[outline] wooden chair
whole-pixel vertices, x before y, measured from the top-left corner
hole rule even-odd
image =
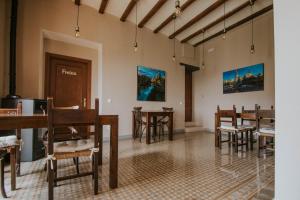
[[[256,117],[257,115],[256,121],[257,133],[256,131],[258,138],[258,156],[259,158],[261,154],[261,150],[264,149],[266,155],[268,152],[266,151],[270,151],[273,153],[275,149],[274,147],[275,133],[275,111],[272,105],[270,110],[266,110],[260,109],[258,106],[256,109]]]
[[[248,147],[248,141],[246,136],[246,142],[244,142],[244,134],[246,131],[246,129],[240,126],[237,126],[237,117],[236,108],[237,107],[233,106],[233,110],[221,110],[219,106],[217,108],[217,118],[218,123],[217,128],[217,135],[219,142],[219,148],[222,148],[222,143],[227,142],[228,142],[228,145],[233,144],[235,149],[235,152],[238,152],[238,148],[239,146],[243,146],[245,145],[247,149]],[[224,132],[228,134],[228,139],[223,141],[222,138],[222,133]],[[221,123],[226,123],[225,125]],[[239,133],[240,135],[242,137],[239,137]],[[239,140],[241,141],[239,144]]]
[[[161,134],[163,139],[164,137],[164,127],[170,128],[168,127],[169,121],[169,117],[167,116],[166,116],[162,117],[162,118],[158,120],[158,125],[160,129],[159,130],[159,141],[161,137]],[[163,112],[173,112],[173,108],[171,107],[162,107]]]
[[[16,172],[19,173],[20,171],[20,157],[21,135],[21,130],[16,130],[16,135],[5,136],[1,136],[0,139],[0,188],[3,198],[7,198],[7,195],[5,190],[4,175],[4,156],[8,153],[10,153],[10,157],[11,177],[11,188],[12,190],[16,190]],[[20,101],[17,105],[17,108],[7,109],[9,108],[1,108],[0,111],[0,115],[18,115],[22,113],[22,105]]]
[[[245,128],[246,130],[246,137],[248,138],[250,133],[250,149],[253,150],[253,146],[255,142],[254,136],[254,132],[256,129],[256,114],[256,110],[258,106],[259,105],[255,104],[255,109],[253,110],[245,110],[244,106],[242,106],[242,110],[240,115],[241,121],[241,127]],[[255,124],[245,124],[245,120],[246,121],[250,123],[255,123]]]
[[[48,183],[49,199],[53,199],[53,195],[54,185],[59,181],[81,177],[91,175],[94,181],[94,194],[96,195],[98,192],[98,160],[100,128],[99,119],[99,101],[97,98],[95,101],[95,109],[77,109],[79,110],[60,108],[55,108],[53,105],[53,99],[48,97],[48,153],[47,157],[48,165],[47,169],[48,173]],[[63,177],[57,177],[57,161],[59,160],[72,158],[83,157],[84,156],[88,156],[92,157],[92,171],[88,172],[65,176]],[[55,133],[55,129],[65,127],[69,127],[71,126],[76,127],[91,126],[95,126],[95,131],[94,135],[87,139],[73,140],[70,137],[70,141],[66,141],[62,142],[54,143]]]

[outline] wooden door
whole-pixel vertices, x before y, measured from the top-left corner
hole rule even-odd
[[[90,108],[91,79],[91,61],[78,58],[46,53],[46,59],[45,82],[45,97],[53,97],[55,106],[60,107],[75,106],[77,105],[81,108]]]

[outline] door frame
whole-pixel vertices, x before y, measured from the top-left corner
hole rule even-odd
[[[89,109],[91,108],[91,84],[92,80],[91,79],[91,65],[92,61],[90,60],[74,57],[64,55],[49,53],[50,52],[45,52],[45,68],[44,87],[44,98],[47,99],[49,93],[49,89],[50,71],[50,62],[51,58],[56,58],[61,59],[70,60],[83,63],[87,65],[87,81],[88,79],[87,86],[87,101],[86,108]]]

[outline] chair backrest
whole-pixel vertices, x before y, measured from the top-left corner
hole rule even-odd
[[[256,108],[256,123],[257,129],[258,129],[265,126],[268,127],[274,127],[275,119],[275,111],[273,106],[272,105],[270,110],[264,109],[260,109],[260,107]]]
[[[91,126],[95,125],[95,141],[98,141],[99,135],[99,101],[97,98],[95,101],[95,109],[76,109],[68,107],[69,108],[63,108],[59,107],[59,108],[54,107],[53,100],[53,98],[48,98],[47,106],[48,116],[48,143],[49,143],[53,144],[54,140],[54,129],[57,128],[61,128],[73,126],[76,127]]]
[[[133,109],[134,117],[136,122],[141,122],[142,120],[142,112],[141,114],[142,107],[134,107]]]
[[[165,112],[173,112],[173,108],[171,107],[162,107],[162,110]]]
[[[247,110],[243,107],[245,106],[242,106],[242,110],[240,115],[241,121],[242,126],[244,123],[244,121],[256,122],[256,109],[259,108],[259,105],[255,104],[255,109],[253,110]]]
[[[22,114],[22,102],[18,102],[17,107],[18,108],[0,108],[0,114],[5,115],[18,115]]]
[[[233,124],[231,125],[237,127],[237,118],[236,109],[235,105],[233,105],[233,109],[231,110],[221,110],[218,104],[217,109],[218,125],[219,126],[221,126],[222,122],[229,123]]]

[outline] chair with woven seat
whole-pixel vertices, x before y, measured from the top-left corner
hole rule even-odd
[[[48,98],[48,145],[47,149],[48,153],[47,158],[48,164],[47,168],[48,174],[48,183],[49,199],[53,199],[54,184],[59,181],[81,177],[91,175],[93,179],[94,184],[94,194],[96,195],[98,192],[98,156],[100,140],[99,109],[99,102],[97,98],[95,101],[95,109],[77,109],[55,108],[53,104],[53,98]],[[57,160],[81,157],[85,157],[89,155],[92,159],[92,170],[88,172],[80,173],[75,174],[62,177],[57,177]],[[59,128],[76,127],[85,127],[95,126],[94,135],[88,138],[84,139],[74,140],[71,136],[70,140],[65,139],[64,141],[60,142],[54,142],[55,134],[55,129]]]
[[[256,108],[256,123],[257,129],[256,133],[258,138],[258,157],[262,156],[261,155],[261,150],[265,150],[265,154],[269,153],[267,152],[269,151],[273,153],[275,149],[274,147],[275,133],[275,111],[273,107],[273,105],[270,110],[264,110],[259,108]]]
[[[222,148],[222,143],[227,142],[228,142],[228,145],[233,144],[235,149],[235,152],[238,152],[238,147],[241,146],[246,146],[247,149],[248,147],[248,141],[246,136],[246,142],[244,142],[244,134],[246,131],[246,129],[242,127],[237,125],[237,117],[236,108],[233,104],[233,109],[231,110],[221,110],[219,106],[217,106],[217,116],[218,120],[217,129],[217,135],[219,142],[219,148]],[[222,134],[226,132],[228,136],[227,140],[222,140]],[[240,138],[239,136],[240,133]]]
[[[16,135],[1,136],[0,139],[0,188],[3,198],[7,198],[7,195],[5,190],[4,177],[4,158],[7,153],[10,153],[10,157],[11,177],[11,188],[12,190],[16,190],[16,174],[19,174],[20,170],[20,151],[21,141],[20,136],[21,138],[21,132],[20,130],[16,130]],[[1,108],[0,111],[0,115],[16,115],[21,114],[22,110],[22,103],[20,102],[17,104],[17,108]]]
[[[158,120],[158,124],[160,129],[159,132],[159,139],[160,141],[161,135],[163,139],[165,134],[164,128],[167,127],[169,132],[169,120],[170,120],[168,116],[163,116],[162,118]],[[163,112],[173,112],[173,108],[171,107],[162,107]]]
[[[244,106],[242,106],[242,110],[240,116],[241,120],[241,124],[240,126],[246,129],[246,137],[248,138],[250,134],[250,149],[253,150],[253,146],[255,142],[254,135],[254,133],[256,129],[256,110],[258,106],[259,105],[255,104],[255,109],[253,110],[246,110]],[[246,125],[245,122],[248,122]]]

